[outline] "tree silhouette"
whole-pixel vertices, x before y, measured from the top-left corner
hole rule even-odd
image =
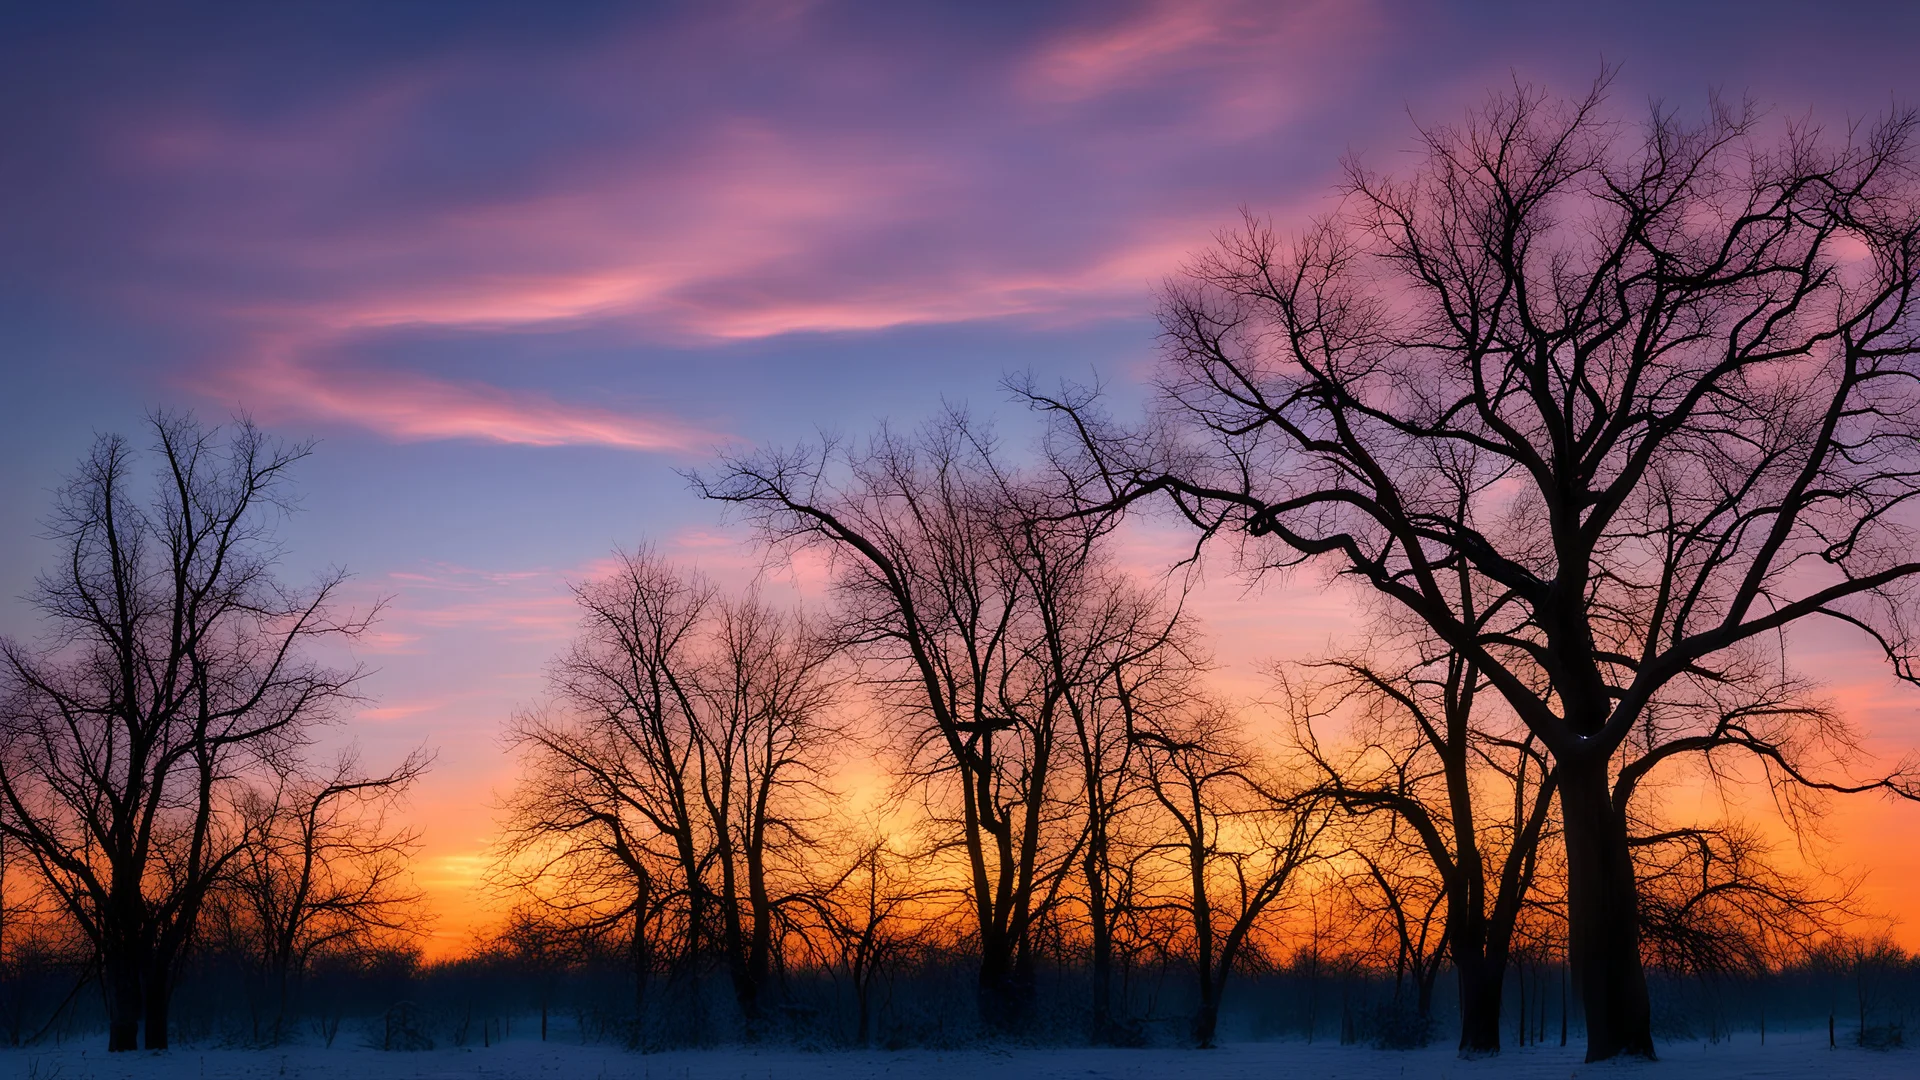
[[[1142,748],[1146,784],[1173,829],[1157,846],[1183,870],[1185,891],[1177,903],[1188,914],[1197,1002],[1190,1033],[1197,1047],[1212,1047],[1220,1006],[1229,978],[1252,950],[1264,919],[1287,898],[1303,868],[1323,854],[1318,844],[1331,816],[1315,793],[1286,793],[1245,744],[1231,716],[1221,707],[1203,702],[1192,708],[1130,715],[1129,734]]]
[[[1366,834],[1359,847],[1363,861],[1382,850],[1405,883],[1409,858],[1423,862],[1440,887],[1433,903],[1445,905],[1444,939],[1459,987],[1462,1055],[1499,1052],[1503,990],[1515,933],[1538,870],[1538,849],[1554,803],[1554,775],[1537,738],[1515,721],[1497,722],[1494,709],[1482,696],[1488,687],[1475,666],[1455,652],[1417,641],[1405,670],[1388,668],[1381,658],[1352,657],[1318,662],[1284,684],[1294,713],[1295,741],[1318,778],[1318,789],[1344,807]],[[1369,862],[1371,879],[1386,899],[1404,955],[1421,957],[1397,889]],[[1350,710],[1350,745],[1338,751],[1324,750],[1315,730],[1316,720]]]
[[[783,874],[797,890],[805,875],[795,863],[810,843],[805,820],[833,751],[829,716],[831,643],[797,617],[775,611],[754,595],[725,599],[706,581],[646,551],[621,555],[613,573],[574,589],[583,613],[581,634],[552,667],[553,704],[518,718],[508,734],[524,765],[520,783],[508,802],[500,883],[535,896],[552,916],[586,933],[629,933],[638,1012],[661,938],[674,937],[666,965],[679,990],[674,1004],[694,1010],[693,1033],[700,1027],[698,981],[710,956],[723,960],[741,1014],[752,1027],[761,1017],[773,975],[780,906],[799,902],[778,880]]]
[[[222,899],[244,947],[261,967],[273,1004],[271,1039],[276,1046],[284,1036],[295,985],[318,955],[346,955],[372,945],[379,936],[412,933],[418,925],[422,893],[407,880],[408,863],[419,845],[418,829],[391,826],[388,814],[431,763],[431,755],[417,750],[387,774],[363,774],[353,753],[345,753],[324,773],[295,770],[247,793],[240,806],[251,840],[235,862]]]
[[[1769,140],[1755,112],[1716,102],[1698,125],[1656,107],[1637,131],[1604,115],[1604,81],[1583,99],[1565,103],[1523,86],[1494,97],[1459,126],[1423,130],[1419,164],[1402,179],[1350,165],[1342,207],[1291,241],[1251,218],[1167,288],[1161,317],[1168,345],[1156,422],[1137,432],[1116,428],[1086,392],[1031,393],[1087,451],[1081,481],[1103,488],[1102,510],[1162,492],[1207,536],[1232,527],[1253,571],[1310,560],[1364,585],[1472,663],[1553,756],[1567,861],[1571,964],[1586,1013],[1589,1060],[1653,1053],[1626,808],[1612,786],[1615,754],[1649,715],[1678,718],[1758,665],[1786,666],[1793,624],[1819,617],[1859,632],[1882,649],[1901,678],[1914,679],[1909,593],[1919,568],[1900,512],[1918,491],[1915,284],[1920,278],[1920,195],[1914,175],[1914,114],[1902,112],[1836,140],[1800,123]],[[1904,777],[1861,780],[1784,765],[1770,743],[1741,727],[1672,733],[1642,755],[1747,751],[1799,784],[1912,794]],[[1463,514],[1451,477],[1463,475],[1473,499]]]
[[[990,435],[951,411],[913,437],[883,429],[861,450],[832,444],[725,459],[715,475],[689,477],[698,493],[738,508],[776,549],[818,548],[834,561],[842,638],[856,650],[907,751],[902,775],[927,793],[964,859],[980,965],[978,997],[981,1019],[995,1030],[1016,1030],[1032,1017],[1035,930],[1065,902],[1068,877],[1077,867],[1099,879],[1112,872],[1104,850],[1111,776],[1104,759],[1117,745],[1095,732],[1115,667],[1138,663],[1178,640],[1177,619],[1121,589],[1100,557],[1106,522],[1071,519],[1043,487],[1002,464]],[[1072,791],[1076,763],[1082,785]],[[1095,935],[1109,932],[1102,916]]]
[[[121,436],[103,436],[61,492],[49,527],[61,553],[59,566],[39,578],[32,600],[50,625],[42,644],[0,643],[0,801],[0,828],[18,843],[98,952],[108,1002],[110,1051],[133,1050],[143,1024],[147,1049],[165,1049],[175,965],[192,940],[208,895],[256,840],[240,805],[248,778],[263,779],[300,749],[310,729],[350,699],[358,672],[328,669],[304,657],[305,645],[357,635],[368,622],[331,614],[343,573],[330,571],[305,590],[289,587],[274,577],[274,519],[292,506],[286,474],[307,448],[277,444],[244,420],[223,433],[183,415],[159,414],[152,421],[158,469],[143,492],[136,450]]]

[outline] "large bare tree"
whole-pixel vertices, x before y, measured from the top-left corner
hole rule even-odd
[[[103,436],[61,491],[49,525],[61,561],[39,578],[32,598],[47,626],[39,643],[0,642],[0,801],[0,828],[24,850],[98,953],[107,997],[110,1050],[132,1050],[143,1025],[147,1048],[166,1048],[175,965],[190,942],[209,892],[254,841],[240,803],[249,778],[265,778],[301,747],[311,729],[351,698],[357,671],[329,669],[306,656],[307,646],[356,635],[367,623],[332,613],[343,573],[330,571],[306,588],[290,587],[275,576],[277,520],[292,506],[286,473],[307,448],[278,444],[244,421],[222,431],[181,415],[157,415],[152,420],[154,473],[143,475],[140,453],[121,436]]]
[[[1105,482],[1108,506],[1164,491],[1201,530],[1237,529],[1254,569],[1310,560],[1363,585],[1473,663],[1554,757],[1568,869],[1571,962],[1586,1013],[1589,1059],[1653,1054],[1627,816],[1611,776],[1617,752],[1651,709],[1674,718],[1751,662],[1794,655],[1793,625],[1820,619],[1883,649],[1900,677],[1914,678],[1909,596],[1919,567],[1904,516],[1920,485],[1920,419],[1914,286],[1920,279],[1920,200],[1910,112],[1834,136],[1715,101],[1698,124],[1658,106],[1637,126],[1607,115],[1602,87],[1570,103],[1524,87],[1496,96],[1460,124],[1422,131],[1418,165],[1397,179],[1353,164],[1340,208],[1290,240],[1249,219],[1166,290],[1160,422],[1143,431],[1119,431],[1080,391],[1033,395],[1092,450],[1086,476]],[[1664,753],[1744,751],[1799,782],[1850,790],[1909,788],[1790,767],[1750,728],[1662,729]],[[1470,464],[1474,513],[1462,515],[1448,474]],[[1468,612],[1458,583],[1464,567],[1481,599]]]

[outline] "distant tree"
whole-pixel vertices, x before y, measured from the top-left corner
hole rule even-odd
[[[1222,709],[1203,704],[1183,710],[1132,716],[1131,734],[1142,750],[1147,785],[1172,828],[1159,848],[1183,870],[1185,890],[1174,902],[1188,915],[1197,1004],[1190,1031],[1196,1046],[1212,1047],[1221,1003],[1229,978],[1255,946],[1265,920],[1298,884],[1302,869],[1325,854],[1317,843],[1331,821],[1328,807],[1314,794],[1285,793],[1244,744],[1232,718]]]
[[[317,955],[358,953],[384,936],[417,934],[424,916],[418,907],[424,896],[410,881],[407,865],[419,846],[417,829],[393,826],[388,815],[432,760],[429,754],[416,751],[389,773],[363,774],[353,753],[342,754],[325,773],[292,772],[242,798],[242,809],[252,841],[235,861],[226,891],[249,953],[265,978],[274,1005],[269,1037],[276,1044],[284,1037],[293,991]]]
[[[738,1005],[750,1025],[762,1019],[773,973],[782,909],[800,903],[807,861],[816,842],[808,826],[821,796],[833,795],[824,786],[825,767],[839,752],[834,742],[842,735],[829,713],[835,697],[828,666],[837,654],[832,641],[795,616],[776,612],[751,594],[739,602],[720,605],[713,630],[713,646],[698,694],[705,709],[699,732],[699,787],[713,837],[724,950]]]
[[[1887,1000],[1899,997],[1898,982],[1902,973],[1906,974],[1910,996],[1916,964],[1883,932],[1872,936],[1852,935],[1836,937],[1827,944],[1827,952],[1848,981],[1857,1012],[1856,1044],[1883,1051],[1904,1043],[1904,1023],[1913,1003]],[[1882,1013],[1880,1024],[1871,1023],[1877,1013]]]
[[[94,949],[34,874],[30,864],[17,868],[7,895],[5,938],[0,954],[0,1042],[13,1047],[38,1043],[67,1019],[70,1009],[96,981],[98,966]]]
[[[851,858],[842,863],[836,876],[808,895],[807,902],[818,921],[819,934],[807,936],[806,947],[831,971],[848,979],[855,1003],[854,1043],[865,1048],[872,1036],[875,987],[928,941],[930,928],[925,909],[936,900],[942,890],[919,879],[915,860],[894,852],[884,838],[871,838],[858,845]]]
[[[1008,505],[989,446],[959,416],[950,416],[913,439],[882,430],[862,452],[832,445],[725,462],[716,477],[693,479],[699,493],[742,509],[768,543],[788,548],[815,545],[835,560],[842,637],[861,651],[882,703],[898,723],[905,749],[905,776],[933,794],[934,815],[949,824],[965,861],[980,966],[978,995],[981,1020],[992,1029],[1013,1030],[1029,1020],[1033,993],[1033,931],[1076,860],[1060,838],[1071,829],[1071,805],[1057,792],[1065,714],[1041,657],[1028,585],[1008,543],[1017,535],[1018,508]]]
[[[1400,900],[1424,878],[1438,884],[1426,892],[1436,904],[1444,901],[1443,939],[1459,985],[1460,1052],[1471,1055],[1499,1052],[1503,994],[1514,938],[1539,867],[1539,846],[1553,807],[1556,784],[1544,748],[1536,737],[1487,698],[1488,685],[1476,666],[1451,650],[1416,641],[1402,668],[1388,666],[1388,653],[1315,662],[1285,687],[1294,715],[1294,739],[1323,793],[1344,808],[1358,832],[1358,851],[1371,870],[1393,867],[1394,879],[1370,872],[1366,879],[1381,890],[1404,956],[1427,956]],[[1315,724],[1339,713],[1348,721],[1348,744],[1337,749],[1323,748]],[[1424,985],[1418,1001],[1429,1002],[1431,986]]]
[[[638,1002],[662,938],[673,938],[667,969],[681,988],[681,1004],[698,1009],[697,980],[708,958],[723,959],[743,1018],[758,1022],[772,975],[779,911],[802,881],[796,861],[811,841],[804,827],[835,749],[830,705],[832,644],[795,616],[778,613],[754,597],[725,600],[705,580],[646,552],[621,555],[614,573],[574,589],[583,612],[581,634],[552,668],[553,704],[517,718],[508,735],[522,762],[521,779],[508,804],[499,880],[531,895],[554,917],[588,934],[629,927]],[[793,886],[776,888],[776,874]]]
[[[626,924],[634,928],[636,999],[643,1000],[651,945],[645,930],[678,910],[678,944],[667,961],[673,979],[684,984],[698,977],[710,915],[703,875],[706,844],[699,816],[696,717],[698,636],[714,591],[646,552],[622,557],[615,574],[574,588],[583,615],[581,635],[551,669],[555,705],[516,717],[507,738],[521,757],[521,777],[510,799],[503,842],[503,882],[528,892],[562,921],[590,931]],[[697,986],[690,988],[685,1004],[698,1008]]]
[[[329,669],[306,658],[306,646],[357,636],[367,621],[332,613],[343,573],[332,570],[303,590],[276,579],[274,521],[293,506],[286,474],[307,448],[276,443],[244,421],[223,432],[182,415],[161,414],[151,420],[158,467],[150,485],[136,474],[140,456],[123,437],[104,436],[60,492],[48,530],[60,549],[59,564],[39,579],[32,597],[48,626],[40,643],[0,642],[0,828],[18,845],[98,952],[108,1005],[110,1050],[133,1050],[143,1024],[148,1049],[165,1049],[175,971],[210,893],[254,841],[241,804],[249,779],[271,774],[303,745],[310,730],[351,698],[358,671]]]
[[[95,967],[92,950],[62,913],[18,845],[0,830],[0,1045],[19,1046],[43,1035],[92,979]]]
[[[1106,521],[1073,518],[1058,494],[1007,465],[990,434],[952,410],[912,437],[882,429],[862,449],[833,444],[726,459],[714,475],[690,478],[698,493],[739,509],[774,549],[819,549],[834,561],[840,633],[860,657],[905,750],[904,779],[922,792],[964,859],[979,968],[980,1018],[992,1030],[1015,1030],[1032,1019],[1035,931],[1064,905],[1075,870],[1091,875],[1089,902],[1099,908],[1108,875],[1107,831],[1123,742],[1111,738],[1112,672],[1178,646],[1178,617],[1125,588],[1105,559]],[[1099,910],[1092,919],[1096,1014],[1106,1012],[1111,915]]]
[[[1553,756],[1567,861],[1571,965],[1585,1011],[1589,1059],[1654,1055],[1626,808],[1612,788],[1615,754],[1652,711],[1679,726],[1659,729],[1670,753],[1748,754],[1799,784],[1912,794],[1904,778],[1858,779],[1783,763],[1770,743],[1747,730],[1682,730],[1694,704],[1769,658],[1780,667],[1795,653],[1789,626],[1820,616],[1860,632],[1913,680],[1912,591],[1919,568],[1903,509],[1920,491],[1920,324],[1920,204],[1910,111],[1834,140],[1801,123],[1768,140],[1756,113],[1716,103],[1700,125],[1656,107],[1637,131],[1604,115],[1604,82],[1583,99],[1564,104],[1525,87],[1497,96],[1458,126],[1424,130],[1418,165],[1400,180],[1352,165],[1342,207],[1289,242],[1251,219],[1167,289],[1161,316],[1168,348],[1157,421],[1141,432],[1116,429],[1083,391],[1032,394],[1088,452],[1080,471],[1103,511],[1161,492],[1207,536],[1231,526],[1253,571],[1310,560],[1362,584],[1471,662]],[[1470,514],[1448,476],[1469,469]],[[1464,605],[1463,572],[1480,601]]]
[[[1757,977],[1800,955],[1860,916],[1848,883],[1829,883],[1791,873],[1774,864],[1770,847],[1753,826],[1731,821],[1712,827],[1689,826],[1634,833],[1630,841],[1640,879],[1642,936],[1649,962],[1668,972],[1709,977]]]
[[[1447,954],[1445,936],[1446,881],[1434,874],[1419,840],[1395,817],[1377,832],[1349,851],[1361,869],[1347,875],[1343,885],[1360,920],[1368,924],[1368,936],[1392,951],[1393,1005],[1403,1006],[1403,990],[1412,985],[1414,1021],[1424,1033],[1431,1019],[1434,988]]]
[[[1078,772],[1062,779],[1077,790],[1080,831],[1071,846],[1078,852],[1080,887],[1076,897],[1084,906],[1091,994],[1089,1036],[1096,1043],[1132,1042],[1138,1039],[1113,999],[1115,940],[1125,913],[1119,896],[1125,838],[1121,835],[1152,801],[1130,722],[1141,711],[1159,712],[1188,702],[1195,695],[1204,664],[1193,624],[1157,590],[1131,580],[1112,564],[1102,543],[1103,530],[1082,519],[1058,519],[1062,503],[1054,496],[1020,488],[1003,476],[1004,498],[1021,508],[1012,526],[1011,554],[1031,598],[1034,642],[1026,648],[1041,662],[1041,683],[1054,701],[1050,708],[1065,716],[1064,757]]]

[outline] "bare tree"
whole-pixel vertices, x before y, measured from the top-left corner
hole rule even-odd
[[[875,987],[927,940],[929,923],[923,911],[939,897],[940,889],[917,879],[917,860],[893,852],[885,838],[873,838],[861,843],[834,880],[807,894],[807,904],[819,922],[819,941],[809,937],[805,945],[832,971],[849,979],[856,1008],[855,1044],[867,1047],[872,1034]]]
[[[275,579],[274,519],[292,506],[285,474],[307,449],[277,444],[244,421],[223,433],[180,415],[156,415],[152,423],[159,466],[150,489],[143,492],[136,451],[120,436],[104,436],[61,491],[49,532],[62,548],[60,565],[40,578],[32,598],[49,625],[41,644],[0,643],[4,704],[0,708],[0,826],[25,852],[99,953],[108,1002],[110,1050],[133,1050],[144,1020],[146,1047],[165,1048],[175,964],[189,943],[209,893],[253,841],[238,802],[248,775],[261,775],[301,746],[308,730],[350,697],[358,672],[330,670],[304,657],[305,645],[357,635],[367,622],[331,614],[342,573],[332,571],[304,590]]]
[[[1462,1054],[1474,1055],[1499,1051],[1503,992],[1514,935],[1538,869],[1538,848],[1553,805],[1555,779],[1541,742],[1516,720],[1497,722],[1498,703],[1485,700],[1486,683],[1477,668],[1452,650],[1416,647],[1406,670],[1392,671],[1380,659],[1348,658],[1311,664],[1320,681],[1286,685],[1295,721],[1295,742],[1320,780],[1317,786],[1393,850],[1410,839],[1440,885],[1435,901],[1445,901],[1444,938],[1459,986]],[[1322,748],[1314,728],[1317,719],[1349,711],[1351,745],[1337,753]]]
[[[627,935],[634,988],[635,1043],[640,1039],[650,977],[669,931],[665,927],[675,900],[684,896],[684,889],[676,889],[672,856],[658,851],[656,835],[644,812],[630,805],[634,763],[622,760],[632,750],[605,730],[549,713],[529,712],[516,717],[507,737],[520,756],[520,770],[514,790],[504,806],[506,817],[492,883],[509,895],[532,895],[522,905],[518,921],[533,931],[554,920],[589,935]]]
[[[995,462],[992,442],[955,413],[910,440],[883,429],[863,452],[833,446],[728,460],[716,477],[691,477],[700,494],[740,507],[776,547],[818,546],[835,560],[843,636],[863,654],[883,703],[897,720],[906,750],[905,776],[934,794],[935,815],[949,821],[965,861],[980,960],[979,1000],[982,1022],[1004,1031],[1026,1023],[1033,993],[1033,932],[1078,861],[1074,805],[1057,791],[1064,761],[1065,687],[1035,611],[1028,545],[1047,539],[1021,529],[1021,507],[1006,497],[1010,480]]]
[[[1434,873],[1422,842],[1396,817],[1390,817],[1384,826],[1348,849],[1361,868],[1347,876],[1344,886],[1359,918],[1375,943],[1384,941],[1391,952],[1390,965],[1394,975],[1393,1004],[1402,1007],[1404,988],[1410,983],[1413,990],[1413,1021],[1418,1030],[1414,1042],[1423,1044],[1430,1024],[1434,986],[1447,955],[1445,936],[1445,903],[1448,891],[1445,879]]]
[[[1038,661],[1051,710],[1066,714],[1066,756],[1077,768],[1077,786],[1080,832],[1073,845],[1079,853],[1081,888],[1077,898],[1085,907],[1091,998],[1090,1037],[1096,1042],[1130,1042],[1136,1038],[1114,1007],[1113,992],[1114,937],[1124,913],[1116,901],[1116,879],[1124,872],[1115,853],[1125,821],[1150,803],[1130,721],[1137,712],[1156,712],[1191,699],[1204,666],[1195,629],[1178,607],[1146,585],[1130,580],[1113,565],[1103,546],[1105,530],[1088,519],[1060,515],[1071,503],[1002,475],[1003,497],[1020,508],[1010,538],[1012,561],[1026,585],[1035,623],[1030,650]]]
[[[825,766],[835,754],[834,741],[841,734],[827,715],[834,697],[826,671],[837,651],[830,640],[794,616],[777,613],[751,594],[737,603],[721,603],[713,632],[714,644],[698,695],[705,711],[698,727],[700,791],[709,819],[720,878],[718,892],[724,948],[738,1006],[750,1025],[761,1019],[775,955],[775,934],[782,907],[800,901],[800,891],[780,893],[773,878],[781,871],[797,887],[804,879],[804,867],[796,865],[814,845],[805,820],[818,795],[831,795],[822,786]]]
[[[227,887],[250,951],[267,981],[274,1007],[270,1036],[275,1045],[282,1039],[294,988],[316,956],[350,954],[373,944],[380,936],[414,934],[420,927],[422,893],[408,879],[408,863],[418,847],[418,830],[390,825],[389,815],[430,763],[431,755],[417,750],[389,773],[363,774],[352,751],[339,756],[329,771],[314,776],[301,769],[279,778],[273,788],[253,791],[241,801],[252,841],[236,861]]]
[[[698,790],[698,706],[701,630],[713,600],[713,590],[645,551],[621,557],[612,575],[574,588],[582,614],[581,634],[550,670],[556,706],[517,717],[507,737],[522,759],[521,780],[508,804],[508,827],[503,838],[506,883],[533,892],[555,915],[587,932],[624,924],[633,928],[637,1004],[644,996],[650,946],[644,929],[677,913],[677,942],[667,966],[674,981],[691,985],[682,1004],[698,1009],[697,983],[709,924],[709,892],[703,879],[709,848]]]
[[[1233,718],[1221,707],[1202,704],[1184,710],[1132,716],[1131,734],[1143,752],[1146,783],[1173,829],[1160,849],[1181,865],[1186,889],[1179,902],[1188,914],[1197,1001],[1190,1034],[1199,1047],[1212,1047],[1221,1001],[1229,978],[1254,945],[1264,920],[1287,895],[1301,869],[1324,854],[1317,844],[1331,817],[1317,797],[1283,794],[1242,743]]]
[[[1845,882],[1823,888],[1821,883],[1783,870],[1772,861],[1770,847],[1755,829],[1735,822],[1712,827],[1691,826],[1637,834],[1630,840],[1640,878],[1642,931],[1650,961],[1666,971],[1703,976],[1762,975],[1781,963],[1803,954],[1860,914],[1852,903],[1852,886]]]
[[[554,706],[518,717],[508,737],[523,759],[521,781],[508,803],[500,882],[533,895],[554,915],[583,932],[604,933],[621,926],[630,935],[638,1017],[652,960],[672,937],[668,973],[684,987],[679,1004],[698,1009],[698,980],[709,957],[723,958],[742,1014],[750,1024],[759,1018],[773,964],[779,907],[794,899],[775,887],[776,872],[801,881],[795,861],[809,840],[803,825],[831,755],[829,643],[797,617],[777,613],[754,597],[727,602],[705,581],[646,552],[621,555],[613,575],[575,588],[584,615],[581,635],[553,668]]]
[[[1806,124],[1767,140],[1756,114],[1716,103],[1697,126],[1655,107],[1638,132],[1603,115],[1603,84],[1582,100],[1564,104],[1525,87],[1495,98],[1461,125],[1422,132],[1423,160],[1404,180],[1352,166],[1342,208],[1289,243],[1251,219],[1168,290],[1162,316],[1169,349],[1160,424],[1143,433],[1115,431],[1081,391],[1035,396],[1092,450],[1085,474],[1105,486],[1107,507],[1163,491],[1206,534],[1234,525],[1253,569],[1312,559],[1361,583],[1471,661],[1554,757],[1568,868],[1571,961],[1586,1013],[1589,1060],[1653,1053],[1626,808],[1612,782],[1614,757],[1651,708],[1675,718],[1754,657],[1792,655],[1788,626],[1816,616],[1836,620],[1883,648],[1901,678],[1913,678],[1908,594],[1919,567],[1899,511],[1916,492],[1915,285],[1920,279],[1920,198],[1914,179],[1914,114],[1902,112],[1835,142]],[[1655,756],[1718,750],[1750,753],[1794,781],[1843,791],[1912,791],[1905,783],[1807,771],[1746,729],[1663,731]],[[1475,514],[1463,518],[1447,473],[1471,459]],[[1466,609],[1457,582],[1464,566],[1481,598]]]

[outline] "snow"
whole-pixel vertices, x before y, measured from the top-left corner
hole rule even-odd
[[[630,1080],[1040,1080],[1044,1078],[1091,1078],[1095,1080],[1398,1080],[1402,1078],[1595,1078],[1666,1077],[1705,1080],[1739,1077],[1807,1077],[1841,1080],[1920,1076],[1920,1050],[1828,1049],[1825,1032],[1770,1033],[1766,1046],[1747,1033],[1730,1043],[1670,1043],[1663,1046],[1661,1062],[1583,1065],[1579,1047],[1530,1047],[1475,1061],[1460,1061],[1448,1047],[1395,1051],[1291,1041],[1243,1043],[1208,1051],[1010,1048],[951,1051],[830,1051],[736,1048],[641,1055],[606,1046],[513,1041],[487,1049],[472,1047],[389,1053],[355,1047],[290,1047],[272,1050],[189,1047],[161,1053],[106,1054],[98,1044],[0,1051],[0,1077],[24,1080],[246,1080],[286,1077],[295,1080],[466,1080]]]

